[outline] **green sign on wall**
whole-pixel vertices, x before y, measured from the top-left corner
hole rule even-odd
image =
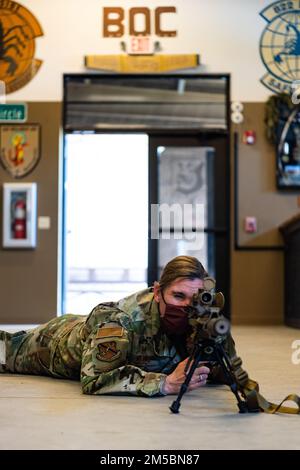
[[[0,122],[14,122],[18,123],[22,122],[26,122],[27,118],[27,105],[25,104],[0,104]]]

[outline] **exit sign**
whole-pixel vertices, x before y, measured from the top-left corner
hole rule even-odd
[[[0,122],[25,122],[27,119],[27,105],[25,104],[0,104]]]
[[[128,50],[128,54],[135,55],[152,55],[154,52],[154,42],[149,37],[135,36],[131,36],[129,39]]]

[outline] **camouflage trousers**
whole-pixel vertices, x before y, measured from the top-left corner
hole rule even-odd
[[[66,333],[76,323],[82,320],[82,316],[68,314],[54,319],[45,324],[30,330],[11,333],[0,330],[0,343],[1,351],[0,374],[5,372],[38,375],[45,375],[59,377],[53,369],[53,362],[56,345],[61,337],[62,328]]]

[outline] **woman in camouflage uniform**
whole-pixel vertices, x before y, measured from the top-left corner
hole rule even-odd
[[[43,375],[59,378],[66,378],[81,381],[83,393],[90,394],[128,394],[152,397],[169,394],[177,394],[186,377],[185,366],[188,359],[188,341],[191,331],[187,314],[184,308],[190,304],[193,297],[203,285],[203,280],[207,275],[202,265],[195,257],[179,256],[170,261],[166,266],[159,281],[152,287],[129,296],[117,302],[102,303],[95,307],[88,316],[64,315],[34,329],[11,334],[0,330],[0,372]],[[200,365],[195,371],[189,386],[189,391],[204,386],[209,375],[218,381],[218,370],[211,371],[204,365]],[[225,346],[231,358],[236,358],[233,340],[229,335]],[[248,375],[239,367],[238,372],[242,381],[247,381]]]

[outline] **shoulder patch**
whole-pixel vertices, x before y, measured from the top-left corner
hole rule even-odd
[[[115,341],[107,341],[109,342],[105,342],[98,344],[98,354],[96,355],[97,359],[101,361],[110,362],[114,361],[120,357],[121,353],[121,352],[118,348]]]
[[[115,327],[109,326],[111,327],[102,327],[98,329],[96,336],[97,340],[99,338],[118,337],[122,337],[124,332],[124,328],[120,326],[113,326]]]

